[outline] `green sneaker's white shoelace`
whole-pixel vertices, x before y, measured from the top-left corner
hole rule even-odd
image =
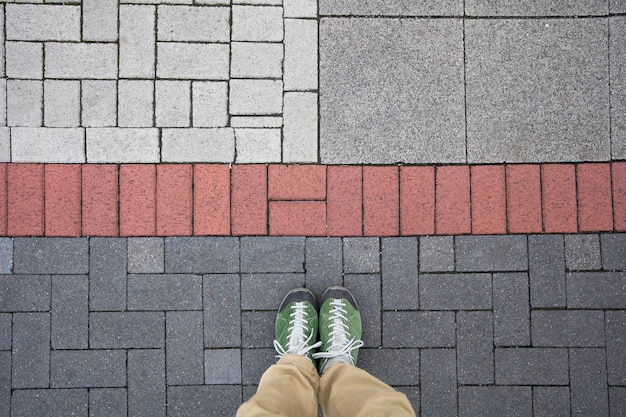
[[[273,340],[274,347],[278,354],[276,357],[279,358],[286,354],[296,354],[305,356],[310,351],[322,345],[322,341],[309,345],[313,336],[314,332],[308,328],[308,323],[305,317],[307,305],[303,302],[297,302],[292,307],[292,312],[289,317],[293,318],[289,321],[290,326],[288,330],[289,334],[286,347],[281,345],[277,340]],[[307,337],[307,331],[309,332]]]
[[[355,365],[354,360],[351,354],[353,350],[358,349],[364,345],[363,341],[355,339],[354,337],[349,339],[347,320],[345,306],[341,299],[333,299],[330,304],[332,308],[330,311],[331,316],[329,317],[330,323],[328,326],[333,330],[329,333],[330,339],[326,352],[321,352],[313,354],[314,359],[326,359],[344,356],[349,360],[352,365]]]

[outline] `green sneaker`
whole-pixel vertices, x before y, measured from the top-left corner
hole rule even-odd
[[[317,303],[315,297],[312,292],[304,288],[297,288],[290,291],[284,298],[278,310],[276,318],[274,347],[277,352],[277,359],[286,354],[296,354],[306,356],[313,362],[313,350],[321,345],[321,341],[316,343],[318,328],[318,318]]]
[[[321,359],[319,366],[321,374],[331,363],[340,362],[356,366],[359,348],[363,346],[361,316],[356,302],[353,296],[345,287],[334,286],[327,289],[322,296],[319,321],[320,325],[320,338],[322,342],[321,352],[313,354],[314,359]]]

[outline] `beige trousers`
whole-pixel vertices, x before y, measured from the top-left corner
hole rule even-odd
[[[377,379],[365,371],[351,365],[337,363],[329,366],[321,377],[310,360],[301,355],[285,355],[276,364],[271,366],[262,376],[256,394],[248,401],[240,406],[236,417],[318,417],[318,397],[325,417],[415,417],[415,413],[406,396]]]

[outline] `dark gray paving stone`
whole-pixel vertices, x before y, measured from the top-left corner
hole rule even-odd
[[[101,417],[120,416],[127,415],[127,390],[124,388],[95,388],[89,390],[89,417]]]
[[[283,298],[291,289],[303,286],[305,282],[305,278],[304,274],[252,274],[241,276],[241,309],[246,310],[277,310]]]
[[[494,344],[497,346],[526,346],[530,344],[530,322],[528,276],[526,273],[496,273],[493,277]]]
[[[564,247],[563,237],[559,235],[536,235],[528,237],[529,254],[530,299],[532,307],[564,307],[566,303],[565,282],[565,270]]]
[[[138,237],[134,238],[128,238],[127,244],[128,246],[128,273],[163,273],[165,264],[164,239],[155,237]]]
[[[260,378],[267,369],[276,362],[276,351],[272,348],[268,348],[264,349],[241,349],[242,375],[242,383],[245,385],[258,385]]]
[[[15,313],[13,317],[12,375],[12,387],[16,389],[25,388],[47,388],[49,384],[50,358],[50,313]]]
[[[568,353],[567,349],[541,348],[496,348],[495,353],[496,375],[496,384],[501,385],[565,385],[569,384]]]
[[[11,350],[12,338],[12,315],[7,313],[0,313],[0,350]]]
[[[166,312],[166,372],[168,385],[200,385],[204,382],[203,355],[204,351],[203,334],[203,313],[199,311],[184,311],[180,312]]]
[[[626,270],[626,234],[606,234],[601,235],[602,255],[602,265],[604,270]]]
[[[305,251],[306,261],[305,267],[306,271],[306,287],[319,297],[330,286],[343,284],[343,244],[341,238],[307,238]]]
[[[610,415],[613,417],[626,417],[626,407],[623,406],[626,404],[626,387],[609,387],[609,395]]]
[[[52,276],[52,285],[51,336],[51,345],[53,349],[85,349],[88,345],[89,314],[88,299],[88,289],[89,284],[87,276],[79,275],[70,275],[66,276]]]
[[[383,340],[383,345],[390,348],[419,347],[426,348],[430,347],[434,348],[439,347],[455,347],[455,316],[454,312],[431,312],[411,311],[409,312],[383,312],[382,318]]]
[[[451,349],[437,349],[433,350],[422,350],[420,364],[421,410],[423,416],[452,416],[457,414],[457,380],[455,351]]]
[[[122,350],[72,350],[56,351],[50,352],[50,384],[52,388],[111,387],[122,387],[126,385],[126,352]]]
[[[200,310],[203,308],[202,303],[202,277],[197,275],[181,274],[174,274],[152,275],[154,274],[138,275],[132,274],[128,276],[128,310]]]
[[[454,253],[454,236],[428,236],[419,238],[419,268],[421,272],[445,272],[454,271],[455,266]]]
[[[379,275],[346,275],[344,278],[344,284],[351,292],[356,300],[361,315],[362,323],[362,339],[365,345],[369,347],[377,347],[382,345],[381,335],[382,331],[381,326],[381,280]]]
[[[375,273],[380,272],[380,243],[378,238],[372,237],[365,237],[361,238],[343,238],[344,273]]]
[[[10,238],[0,238],[0,274],[11,274],[13,267],[13,240]]]
[[[605,343],[604,320],[604,315],[602,311],[584,310],[551,310],[539,311],[536,310],[531,312],[531,328],[532,342],[533,346],[550,347],[603,347]]]
[[[242,340],[241,345],[244,348],[268,348],[273,346],[273,341],[275,337],[275,327],[276,311],[246,311],[241,313],[241,324],[242,328],[241,333]]]
[[[127,294],[126,293],[127,281],[126,277],[127,269],[127,240],[115,238],[90,238],[90,257],[89,274],[90,278],[89,293],[89,300],[90,310],[95,311],[120,311],[126,309]]]
[[[91,349],[117,349],[140,348],[161,348],[165,346],[164,337],[164,314],[160,312],[95,312],[90,314],[89,324],[90,342]]]
[[[242,380],[241,372],[242,366],[240,349],[212,349],[204,351],[205,384],[216,385],[241,384]]]
[[[382,252],[382,301],[383,309],[387,310],[400,309],[419,309],[418,254],[418,245],[417,238],[409,237],[411,238],[385,238],[381,240]]]
[[[626,311],[605,311],[606,329],[606,345],[608,377],[608,381],[610,385],[626,385],[626,361],[623,359],[626,358]]]
[[[533,388],[533,405],[534,417],[570,417],[570,396],[569,387],[546,387],[538,386]]]
[[[5,416],[10,416],[11,394],[11,352],[2,351],[4,352],[0,352],[0,415]]]
[[[0,276],[0,311],[5,312],[23,312],[50,311],[50,306],[51,282],[50,276],[44,275],[8,275],[4,276]]]
[[[458,271],[465,272],[493,272],[524,271],[528,269],[527,248],[527,243],[526,236],[518,235],[497,236],[492,235],[490,236],[459,236],[455,238],[456,252],[456,266]]]
[[[568,308],[626,309],[626,272],[583,272],[581,273],[569,273],[567,277]]]
[[[204,317],[204,341],[205,347],[236,347],[241,345],[241,322],[240,317],[241,305],[240,280],[238,275],[205,275],[203,279]]]
[[[568,270],[596,270],[601,269],[601,263],[600,240],[598,235],[594,234],[574,234],[572,235],[565,235],[565,256],[566,266]]]
[[[234,385],[213,385],[209,386],[172,386],[168,387],[168,396],[167,415],[171,417],[202,417],[225,416],[234,416],[239,406],[242,402],[242,398],[241,387]]]
[[[490,274],[422,274],[419,278],[420,304],[422,310],[484,310],[492,308],[492,279]]]
[[[357,366],[373,375],[388,385],[397,386],[414,386],[419,385],[419,368],[420,356],[419,349],[371,349],[363,348],[359,350]]]
[[[571,349],[569,354],[570,366],[570,373],[571,413],[572,417],[606,416],[609,415],[607,378],[605,353],[603,349]]]
[[[166,272],[175,273],[235,273],[239,271],[239,239],[231,237],[174,237],[165,239],[165,268]]]
[[[494,380],[493,339],[493,318],[491,312],[458,312],[457,317],[457,364],[458,380],[460,384],[492,384]]]
[[[34,416],[43,417],[74,416],[80,417],[81,416],[87,417],[88,413],[88,391],[85,389],[49,389],[45,390],[18,390],[13,393],[11,404],[11,417],[30,417]]]
[[[258,385],[253,386],[249,385],[245,385],[242,390],[243,392],[243,402],[247,401],[251,398],[252,398],[254,394],[256,394],[257,389]]]
[[[243,237],[240,239],[241,249],[241,272],[304,272],[305,237]]]
[[[532,392],[530,387],[513,386],[509,387],[499,386],[486,386],[482,387],[474,386],[461,386],[459,389],[459,410],[458,414],[460,417],[489,416],[530,417],[533,415],[532,404]]]
[[[571,16],[604,15],[608,14],[608,5],[606,1],[602,0],[585,0],[573,2],[562,0],[536,0],[521,2],[509,0],[469,0],[465,2],[466,13],[471,16]]]
[[[549,21],[541,19],[488,19],[466,20],[465,27],[468,163],[605,161],[610,159],[608,45],[608,27],[606,19],[553,19]],[[545,138],[551,138],[548,145]]]
[[[430,0],[415,2],[404,0],[381,1],[379,0],[346,0],[342,1],[338,0],[320,0],[319,5],[319,11],[320,15],[359,16],[450,16],[454,15],[458,16],[463,14],[463,2],[459,0],[444,0],[440,1]]]
[[[321,162],[327,164],[355,163],[390,164],[399,162],[428,163],[442,162],[465,163],[465,140],[463,66],[463,22],[459,19],[411,19],[355,18],[349,19],[323,18],[320,23],[320,150]],[[411,2],[413,6],[424,2]],[[368,4],[356,1],[352,4]]]
[[[610,63],[610,82],[611,114],[611,137],[612,141],[611,156],[613,160],[626,159],[626,121],[623,115],[623,110],[626,106],[626,16],[609,18],[610,43],[609,47]],[[615,13],[626,13],[626,1],[622,0],[611,0],[611,11]]]
[[[155,416],[164,417],[166,413],[165,368],[165,355],[163,350],[130,350],[128,353],[128,416]]]
[[[88,239],[84,238],[16,238],[14,241],[14,273],[33,274],[85,274],[88,272],[89,258],[89,246]]]

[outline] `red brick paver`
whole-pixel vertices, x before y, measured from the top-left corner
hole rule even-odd
[[[81,167],[77,165],[55,164],[45,165],[45,235],[51,237],[56,236],[75,237],[81,235],[81,226],[80,222],[81,214]]]
[[[363,205],[362,201],[363,197],[362,182],[362,168],[357,166],[329,166],[327,170],[327,185],[328,189],[327,204],[327,214],[328,236],[358,236],[362,235],[362,209]]]
[[[194,235],[230,235],[230,165],[196,165],[194,168]]]
[[[400,226],[402,235],[431,235],[435,233],[435,171],[434,167],[427,166],[419,167],[400,167]]]
[[[44,231],[44,165],[32,164],[9,164],[7,173],[8,195],[8,235],[13,236],[42,236]]]
[[[613,229],[613,223],[610,172],[610,164],[580,164],[577,168],[578,198],[578,218],[580,231],[585,232],[608,231]]]
[[[363,222],[364,234],[367,236],[396,236],[399,232],[399,192],[398,167],[363,167]]]
[[[502,234],[506,233],[506,204],[505,171],[504,166],[471,166],[471,191],[472,213],[472,232],[475,234]]]
[[[469,167],[465,166],[445,166],[437,168],[436,173],[436,233],[443,235],[454,235],[470,233],[471,229],[470,208],[470,188]]]
[[[506,167],[507,212],[509,233],[540,233],[542,228],[540,165],[526,165],[510,165]]]
[[[156,167],[153,165],[136,165],[130,164],[120,166],[120,234],[123,236],[153,236],[156,232]]]
[[[542,198],[543,204],[543,221],[545,233],[577,233],[577,219],[576,178],[575,170],[575,166],[570,164],[546,164],[541,167]]]
[[[87,164],[82,166],[82,234],[85,236],[118,236],[118,167],[115,165],[97,165]]]
[[[232,235],[267,235],[267,167],[264,165],[233,165],[231,177],[231,213]]]
[[[626,231],[626,161],[612,164],[612,181],[613,191],[614,223],[615,230],[621,232]]]

